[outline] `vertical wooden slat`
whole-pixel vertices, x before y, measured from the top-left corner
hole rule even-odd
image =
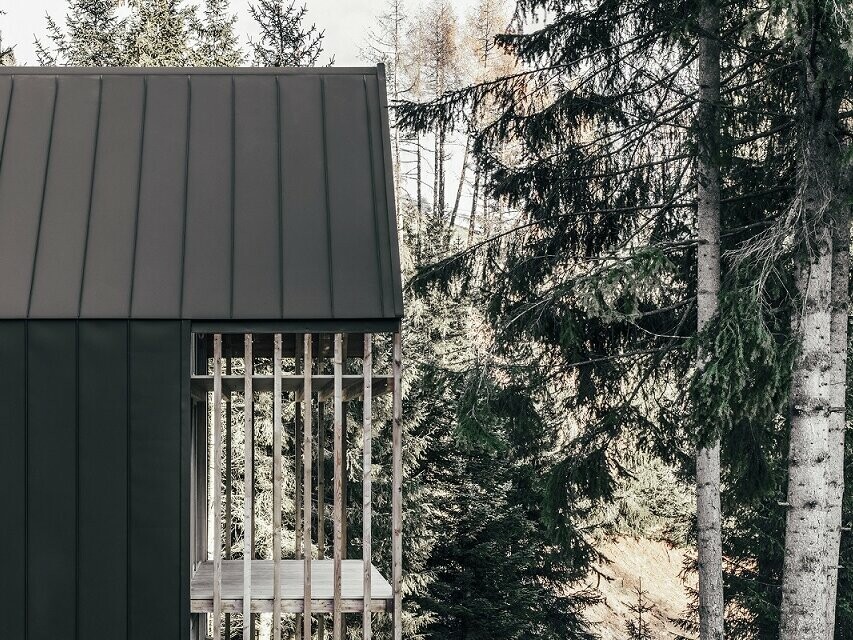
[[[364,385],[363,392],[363,502],[362,506],[363,532],[363,640],[372,640],[372,621],[370,609],[372,587],[371,583],[372,535],[372,334],[364,334],[363,380]]]
[[[226,475],[225,492],[225,559],[230,560],[232,556],[232,469],[233,465],[232,454],[232,414],[233,404],[230,390],[225,399],[226,403],[225,444],[226,449],[225,454],[226,461],[225,466]],[[233,343],[230,339],[226,360],[226,375],[232,375],[232,359]],[[231,640],[231,613],[225,613],[225,638]]]
[[[252,564],[254,544],[253,539],[253,524],[254,520],[253,509],[253,480],[254,476],[253,463],[254,436],[253,431],[253,386],[252,375],[253,369],[252,344],[252,334],[246,334],[244,340],[244,408],[244,417],[245,433],[244,437],[245,477],[244,510],[244,582],[243,605],[243,640],[253,640],[252,635],[251,594]]]
[[[317,536],[318,558],[323,559],[326,555],[325,516],[325,491],[326,487],[325,480],[326,431],[325,414],[325,403],[318,400],[318,443],[317,462],[318,466],[317,473],[317,511],[318,527]]]
[[[327,427],[325,417],[325,408],[326,404],[318,399],[318,443],[317,462],[318,466],[317,473],[317,535],[318,557],[323,560],[326,556],[326,535],[325,530],[326,492],[325,473],[326,441]],[[317,640],[325,640],[326,634],[326,616],[322,614],[317,617]],[[317,373],[321,373],[318,368]]]
[[[212,623],[214,640],[221,640],[221,624],[222,604],[221,600],[222,580],[222,527],[221,513],[222,439],[222,334],[214,334],[214,351],[213,366],[214,372],[213,409],[213,455],[214,461],[212,502],[211,502],[213,533],[213,609]]]
[[[294,502],[295,519],[294,523],[295,533],[295,540],[294,559],[302,559],[302,479],[302,457],[301,453],[302,435],[302,405],[298,395],[294,393],[294,458],[295,492]],[[303,347],[298,333],[294,339],[294,345],[295,373],[300,373]],[[301,640],[302,634],[302,614],[296,614],[295,633],[296,640]]]
[[[306,332],[304,340],[304,357],[303,370],[304,374],[303,399],[305,403],[303,445],[303,534],[304,556],[304,600],[303,635],[306,640],[311,638],[311,561],[312,557],[311,546],[311,513],[312,435],[312,413],[311,409],[312,395],[312,335]]]
[[[399,332],[394,334],[393,357],[393,406],[392,429],[392,576],[393,598],[393,640],[402,640],[402,528],[403,524],[402,513],[402,397],[401,368],[402,353],[401,336]]]
[[[342,544],[343,470],[343,443],[342,378],[343,361],[342,352],[342,334],[336,333],[334,347],[334,500],[334,569],[333,580],[334,596],[333,619],[333,640],[343,640],[343,630],[341,608],[341,584]]]
[[[273,640],[281,640],[281,516],[282,450],[282,338],[281,334],[275,334],[274,341],[274,410],[273,433],[273,578]]]

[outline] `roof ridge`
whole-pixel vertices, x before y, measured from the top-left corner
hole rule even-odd
[[[144,75],[273,75],[378,75],[380,66],[354,67],[82,67],[48,66],[43,67],[21,66],[0,66],[0,75]]]

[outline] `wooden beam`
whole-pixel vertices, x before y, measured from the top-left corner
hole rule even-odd
[[[214,351],[213,366],[214,370],[213,417],[214,428],[213,433],[213,455],[214,459],[213,482],[213,494],[211,504],[213,527],[213,621],[213,640],[221,640],[222,588],[222,522],[221,517],[222,435],[222,386],[221,382],[222,350],[222,334],[214,334]]]
[[[304,556],[304,578],[303,635],[306,640],[311,640],[311,560],[312,556],[311,543],[312,539],[311,525],[312,445],[312,413],[311,409],[312,395],[312,335],[306,332],[304,340],[304,362],[303,366],[304,374],[303,397],[305,402],[303,452],[303,534]]]
[[[274,338],[274,408],[273,431],[273,587],[273,640],[281,640],[281,535],[282,523],[281,518],[282,498],[281,494],[282,474],[282,390],[281,385],[282,363],[282,334],[276,334]]]
[[[245,476],[244,511],[244,558],[243,566],[244,570],[243,595],[243,640],[253,640],[252,635],[251,589],[252,579],[252,564],[254,547],[253,534],[254,525],[253,502],[254,495],[253,470],[254,447],[253,420],[253,385],[252,372],[253,368],[252,335],[247,333],[244,338],[244,426],[245,430],[244,439]]]
[[[372,640],[371,592],[372,554],[372,360],[372,334],[365,334],[364,339],[363,374],[364,383],[363,398],[363,497],[362,505],[363,537],[363,640]]]
[[[393,640],[402,640],[402,529],[403,525],[402,512],[402,388],[401,381],[402,363],[402,351],[401,336],[399,332],[394,334],[393,343],[393,358],[392,371],[394,380],[393,391],[392,442],[392,584],[394,605],[393,614]]]
[[[334,599],[333,622],[333,640],[343,640],[343,622],[341,610],[341,582],[342,544],[343,470],[343,432],[342,389],[343,355],[342,335],[338,332],[335,336],[334,357],[334,460],[333,464],[334,472],[334,566],[333,581]]]
[[[318,403],[318,441],[317,462],[318,466],[317,473],[317,515],[318,525],[317,536],[318,556],[319,560],[325,558],[326,554],[325,515],[325,494],[326,490],[325,473],[326,439],[325,403],[321,399]]]
[[[325,466],[326,450],[326,440],[327,428],[325,416],[325,403],[322,397],[318,395],[318,417],[317,484],[317,542],[319,559],[324,559],[326,555],[326,526],[325,522],[326,500]],[[325,640],[326,634],[326,615],[319,615],[317,623],[317,640]]]
[[[303,555],[302,534],[303,530],[302,517],[302,464],[301,445],[303,440],[302,431],[302,405],[298,392],[294,394],[294,458],[295,492],[294,502],[295,520],[294,524],[295,532],[295,543],[294,556],[296,560],[302,559]],[[300,374],[303,354],[303,341],[297,333],[294,338],[295,369],[294,374]],[[302,613],[296,615],[295,628],[295,634],[296,640],[301,640],[302,634]],[[304,383],[304,373],[301,379]]]
[[[233,465],[232,454],[232,426],[233,420],[232,411],[233,407],[231,391],[225,395],[226,407],[226,419],[225,454],[226,460],[225,467],[226,471],[225,494],[225,560],[231,560],[232,552],[232,484],[233,474],[232,469]],[[232,375],[232,365],[233,342],[229,340],[226,361],[226,375]],[[227,640],[231,640],[231,613],[225,613],[225,636]]]

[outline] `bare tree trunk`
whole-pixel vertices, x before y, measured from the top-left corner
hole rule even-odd
[[[463,155],[461,171],[454,203],[451,213],[448,228],[447,239],[449,243],[453,236],[453,231],[456,221],[461,200],[462,192],[464,187],[467,170],[469,152],[470,148],[470,137],[466,137],[466,144]]]
[[[437,129],[434,135],[433,179],[433,216],[436,220],[440,220],[444,214],[439,202],[440,168],[441,165],[440,134]]]
[[[833,640],[835,625],[839,558],[842,524],[842,504],[844,492],[844,478],[848,328],[850,257],[850,213],[847,205],[841,205],[833,227],[833,239],[831,293],[832,299],[830,345],[831,358],[830,379],[830,396],[831,410],[829,426],[827,488],[827,540],[826,554],[828,567],[827,604],[826,610],[827,640]]]
[[[421,254],[421,240],[422,234],[423,212],[422,179],[422,154],[420,134],[418,132],[415,137],[416,159],[416,176],[417,210],[417,228],[416,251],[416,258],[419,263]]]
[[[480,172],[479,168],[475,166],[475,171],[473,188],[471,209],[468,228],[467,245],[470,247],[473,241],[475,231],[476,215],[479,194]]]
[[[719,5],[715,2],[703,3],[699,19],[700,34],[698,72],[699,76],[699,107],[698,111],[699,149],[697,197],[698,237],[698,328],[700,332],[718,312],[720,281],[720,180],[718,163],[719,147],[719,129],[718,110],[720,95]],[[720,481],[720,440],[717,436],[711,441],[700,446],[697,452],[696,467],[700,640],[722,640],[724,636],[724,608],[722,564]],[[699,353],[700,367],[705,356]]]

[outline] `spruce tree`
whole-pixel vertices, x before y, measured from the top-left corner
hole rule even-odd
[[[127,57],[127,21],[118,16],[116,0],[69,0],[68,12],[65,18],[64,28],[50,16],[47,17],[47,30],[50,47],[38,40],[36,42],[38,61],[43,65],[92,66],[122,66],[130,63]]]
[[[238,36],[235,31],[237,20],[236,14],[230,13],[230,0],[205,0],[202,17],[196,20],[193,25],[193,29],[195,41],[194,51],[195,63],[200,66],[223,67],[233,67],[240,66],[244,60],[244,54],[240,46]]]
[[[517,59],[517,71],[449,93],[427,104],[402,104],[402,124],[417,130],[456,125],[480,105],[490,104],[490,118],[475,133],[474,152],[491,196],[520,212],[509,230],[425,267],[413,283],[415,292],[459,286],[480,297],[500,355],[513,364],[503,379],[512,384],[523,370],[536,387],[554,389],[556,403],[546,408],[566,433],[560,462],[550,469],[544,512],[557,538],[569,549],[583,549],[586,504],[610,500],[622,467],[616,446],[624,429],[662,458],[678,462],[686,473],[696,472],[690,451],[722,438],[723,472],[733,488],[731,502],[780,500],[771,461],[778,450],[765,450],[777,437],[789,382],[790,342],[783,316],[790,308],[790,280],[776,262],[761,271],[755,257],[725,260],[719,314],[706,314],[702,333],[697,333],[697,244],[695,213],[696,158],[712,131],[697,117],[697,43],[722,46],[718,152],[721,256],[730,256],[785,215],[796,170],[789,144],[792,138],[791,87],[776,13],[744,3],[727,3],[719,19],[719,41],[700,21],[701,7],[692,3],[582,3],[527,0],[518,4],[518,16],[528,20],[547,16],[534,30],[500,36],[497,41]],[[719,589],[713,626],[706,633],[721,633]],[[754,547],[739,552],[756,557],[771,551]],[[704,367],[693,368],[699,345]]]
[[[128,0],[131,10],[131,16],[128,22],[127,45],[127,65],[149,67],[164,66],[173,67],[190,66],[193,61],[193,53],[191,47],[191,26],[196,19],[194,6],[186,3],[182,0]]]
[[[316,25],[306,26],[307,6],[297,8],[295,0],[287,4],[282,0],[258,0],[257,4],[250,4],[249,12],[261,30],[259,39],[250,41],[255,65],[273,67],[295,66],[299,67],[316,66],[323,51],[324,32],[317,29]]]

